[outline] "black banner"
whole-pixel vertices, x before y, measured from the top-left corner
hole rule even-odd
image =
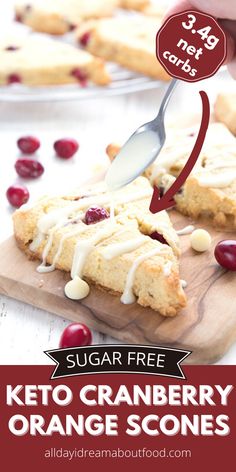
[[[184,379],[186,378],[179,364],[190,355],[190,351],[161,347],[134,345],[95,345],[89,346],[45,351],[45,354],[53,360],[57,365],[52,375],[51,379],[88,374],[107,373],[139,373],[165,376]]]

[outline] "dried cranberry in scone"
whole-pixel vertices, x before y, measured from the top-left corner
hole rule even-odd
[[[10,52],[14,52],[20,49],[18,46],[10,45],[11,46],[7,46],[5,49],[5,50]]]
[[[77,26],[75,24],[69,23],[68,26],[70,32],[71,30],[71,32],[75,30]]]
[[[151,234],[150,235],[151,239],[156,240],[163,244],[169,245],[168,243],[163,236],[163,235],[156,231]]]
[[[80,69],[78,67],[71,72],[71,75],[82,85],[80,86],[85,86],[87,85],[88,77],[86,73]]]
[[[110,216],[106,209],[101,207],[97,207],[93,206],[86,211],[84,221],[87,225],[94,224],[99,222],[110,217]]]
[[[22,14],[16,13],[15,17],[15,21],[21,23],[22,23],[23,19],[23,16],[21,15]]]
[[[7,78],[7,84],[9,85],[17,83],[21,83],[22,81],[22,80],[19,74],[13,73],[15,74],[10,74]]]
[[[89,41],[90,41],[91,35],[91,33],[90,32],[86,32],[80,36],[79,41],[81,46],[85,47],[87,46]]]

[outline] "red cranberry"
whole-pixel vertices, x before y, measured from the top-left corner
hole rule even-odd
[[[83,324],[79,323],[73,323],[68,326],[64,330],[60,339],[60,342],[59,347],[63,349],[65,348],[76,347],[86,346],[91,345],[92,341],[92,336],[91,332],[87,326]]]
[[[10,74],[7,79],[7,83],[10,85],[11,84],[17,83],[21,83],[21,77],[17,74]]]
[[[4,49],[7,51],[14,51],[19,50],[19,47],[15,46],[9,46]]]
[[[150,233],[150,237],[154,240],[156,240],[163,244],[165,244],[169,245],[168,243],[163,236],[164,235],[162,235],[156,231],[154,232],[151,234]]]
[[[22,186],[16,185],[17,186],[13,186],[9,187],[6,193],[7,198],[9,202],[13,207],[18,208],[22,206],[24,204],[29,200],[29,192],[27,188]]]
[[[236,240],[223,240],[216,245],[215,250],[215,257],[217,261],[222,267],[231,271],[236,271]]]
[[[80,82],[81,86],[86,86],[87,84],[87,80],[88,78],[86,73],[80,69],[79,68],[75,68],[71,73],[72,76]]]
[[[90,41],[91,35],[91,33],[90,32],[86,32],[80,37],[79,41],[81,45],[81,46],[85,47],[87,46],[89,41]]]
[[[69,31],[74,31],[75,30],[77,26],[74,24],[70,24],[68,25]]]
[[[85,216],[84,222],[88,225],[97,223],[101,221],[110,217],[110,216],[106,209],[101,207],[95,207],[95,206],[90,208],[86,211]]]
[[[35,179],[39,177],[44,173],[44,169],[43,165],[39,162],[32,159],[28,159],[22,158],[24,159],[18,159],[15,164],[15,168],[18,175],[23,178],[31,178]]]
[[[17,144],[18,147],[23,153],[28,154],[32,154],[38,150],[40,146],[40,142],[36,137],[32,136],[25,136],[18,139]]]
[[[69,138],[65,138],[59,140],[54,143],[54,148],[59,158],[68,159],[74,156],[74,154],[78,151],[79,147],[79,146],[78,142],[74,139]]]
[[[159,198],[162,198],[163,197],[165,192],[165,188],[162,186],[160,186],[158,187],[159,191]]]
[[[15,17],[15,21],[22,23],[23,19],[22,15],[20,14],[16,14]]]

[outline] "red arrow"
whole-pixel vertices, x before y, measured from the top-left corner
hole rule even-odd
[[[168,191],[160,199],[160,193],[158,187],[154,186],[154,190],[152,198],[149,209],[153,213],[157,213],[164,210],[174,206],[175,204],[174,196],[180,189],[184,184],[187,178],[195,165],[203,146],[209,124],[210,116],[210,105],[208,95],[203,91],[199,91],[202,101],[202,119],[201,124],[197,138],[194,147],[188,160],[182,171]]]

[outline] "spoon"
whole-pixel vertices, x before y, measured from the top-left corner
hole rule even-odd
[[[178,82],[177,79],[171,81],[162,102],[158,114],[154,120],[143,125],[135,131],[124,145],[112,163],[106,175],[105,180],[109,190],[117,190],[131,182],[144,172],[144,171],[158,156],[165,142],[166,138],[164,119],[167,106],[174,90]]]

